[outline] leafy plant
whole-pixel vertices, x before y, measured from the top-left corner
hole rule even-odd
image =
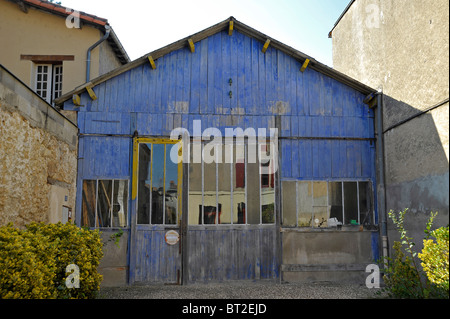
[[[114,244],[118,247],[120,248],[119,244],[120,240],[120,239],[124,233],[122,229],[119,229],[119,231],[110,235],[110,239],[113,240],[114,240]]]
[[[422,262],[421,264],[426,274],[429,281],[437,287],[438,292],[447,298],[449,298],[449,226],[445,227],[440,227],[429,234],[434,237],[436,241],[429,239],[424,239],[424,249],[418,255]]]
[[[14,228],[12,224],[0,228],[0,298],[94,298],[98,290],[102,277],[96,270],[103,255],[102,242],[98,230],[94,231],[83,229],[69,223],[65,224],[60,223],[56,224],[33,223],[26,226],[26,229],[21,230]],[[79,267],[80,288],[68,289],[65,284],[66,279],[70,274],[66,272],[66,267],[72,263]]]
[[[387,258],[383,261],[385,266],[384,271],[384,281],[387,287],[383,290],[391,297],[400,298],[440,298],[443,296],[442,291],[437,284],[430,279],[419,266],[418,261],[418,255],[414,248],[415,244],[412,237],[408,237],[404,224],[405,218],[408,208],[395,214],[391,209],[389,215],[400,235],[400,242],[396,241],[393,246],[393,258]],[[435,268],[432,261],[437,261],[438,264],[442,263],[445,257],[431,257],[431,255],[440,253],[440,249],[435,249],[434,247],[424,251],[431,253],[422,256],[427,261],[426,265],[430,265],[430,270]],[[424,244],[425,242],[428,248],[433,245],[428,241],[430,236],[436,236],[436,231],[431,231],[432,224],[438,213],[432,213],[426,224]],[[446,278],[448,290],[448,229],[447,232],[447,269]],[[442,244],[445,239],[445,234],[440,242]],[[442,274],[438,274],[440,279]]]

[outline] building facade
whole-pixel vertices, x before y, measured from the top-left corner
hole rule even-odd
[[[324,280],[365,282],[365,266],[378,259],[379,239],[376,191],[374,112],[363,101],[374,90],[259,32],[231,17],[207,29],[151,53],[71,91],[55,101],[65,110],[78,112],[79,142],[76,218],[77,225],[101,229],[105,234],[122,234],[120,248],[111,247],[102,269],[106,284],[114,285],[152,282],[183,283],[241,280],[304,281]]]
[[[449,8],[449,1],[406,1],[359,0],[351,1],[329,34],[333,42],[333,64],[334,68],[382,92],[382,133],[384,141],[384,152],[386,211],[399,211],[409,207],[409,213],[406,219],[408,229],[418,245],[422,247],[423,230],[431,212],[438,212],[435,227],[448,225],[449,195]],[[399,237],[393,226],[389,225],[387,234],[392,244]]]
[[[2,41],[2,46],[0,52],[0,63],[18,78],[51,104],[54,99],[74,88],[98,76],[129,62],[129,58],[107,20],[102,18],[42,0],[24,0],[18,1],[0,0],[0,37]],[[105,40],[93,47],[101,39]]]
[[[78,141],[78,133],[76,113],[60,111],[54,107],[53,100],[73,88],[126,63],[129,59],[107,20],[82,12],[76,11],[48,1],[34,0],[11,1],[0,0],[0,82],[0,170],[0,226],[11,222],[20,227],[31,222],[67,222],[75,211],[75,205]]]

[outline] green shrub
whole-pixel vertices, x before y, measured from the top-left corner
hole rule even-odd
[[[439,230],[430,231],[433,221],[437,214],[432,213],[426,225],[425,231],[424,250],[418,255],[414,248],[415,244],[412,238],[407,236],[407,232],[404,226],[405,215],[408,209],[406,209],[397,214],[392,211],[389,212],[389,216],[392,220],[400,235],[401,242],[394,242],[393,248],[394,252],[393,258],[385,258],[383,272],[385,273],[384,280],[386,287],[384,290],[390,297],[399,298],[448,298],[448,226],[447,232]],[[436,244],[428,238],[432,235],[440,237]],[[419,267],[417,256],[421,257],[423,270]]]
[[[60,223],[56,224],[33,223],[26,226],[26,230],[17,230],[10,225],[0,228],[0,297],[5,298],[94,298],[99,288],[102,276],[98,274],[97,268],[103,255],[102,248],[102,242],[99,232],[80,228],[70,223],[64,224]],[[78,265],[80,288],[66,288],[66,278],[71,274],[66,272],[66,267],[71,264]]]
[[[424,247],[421,253],[418,255],[422,262],[421,263],[423,269],[426,273],[428,279],[432,284],[436,286],[440,293],[449,298],[449,226],[438,228],[430,234],[437,240],[425,239],[424,242]]]

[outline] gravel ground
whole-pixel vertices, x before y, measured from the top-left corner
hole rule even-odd
[[[165,285],[135,286],[112,288],[101,288],[99,295],[99,299],[369,299],[380,298],[376,293],[377,289],[369,289],[364,285],[339,284],[329,283],[285,283],[281,284],[257,282],[235,283],[193,284],[185,286]]]

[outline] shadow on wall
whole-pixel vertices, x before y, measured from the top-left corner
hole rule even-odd
[[[392,210],[399,211],[409,207],[409,215],[414,215],[406,218],[406,226],[412,233],[413,238],[417,238],[418,245],[423,235],[423,231],[430,212],[439,212],[434,224],[435,228],[448,225],[449,197],[449,163],[445,148],[448,148],[448,109],[449,105],[448,99],[442,102],[423,110],[419,110],[406,103],[397,100],[389,96],[384,95],[384,120],[385,166],[386,196],[386,212]],[[442,117],[447,119],[441,121]]]

